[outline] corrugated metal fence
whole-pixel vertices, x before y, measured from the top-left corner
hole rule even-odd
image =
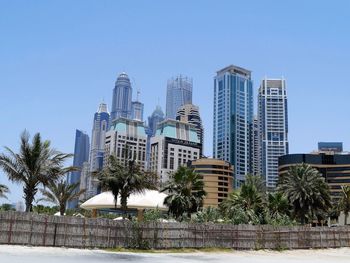
[[[333,228],[323,227],[283,227],[242,225],[214,224],[166,223],[155,222],[138,224],[126,221],[115,221],[107,219],[91,219],[72,217],[60,217],[30,213],[8,212],[0,212],[0,244],[10,244],[40,246],[58,246],[84,248],[109,248],[122,247],[157,248],[161,249],[170,248],[200,248],[211,247],[241,249],[294,249],[350,247],[350,227],[337,227]]]

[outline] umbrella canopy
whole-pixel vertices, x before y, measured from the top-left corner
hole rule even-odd
[[[139,209],[153,209],[157,208],[161,210],[167,210],[167,207],[163,204],[164,200],[167,195],[154,190],[145,190],[145,193],[139,193],[131,194],[127,201],[128,208]],[[91,198],[79,206],[86,210],[115,208],[115,201],[112,192],[108,191],[97,195]],[[117,203],[117,207],[120,208],[120,198],[118,195]]]

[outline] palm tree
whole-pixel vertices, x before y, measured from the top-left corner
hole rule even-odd
[[[0,184],[0,198],[7,198],[6,195],[8,192],[9,194],[9,190],[8,187],[2,184]]]
[[[269,212],[272,216],[275,215],[281,215],[286,214],[284,215],[289,215],[290,209],[290,205],[288,200],[286,196],[285,196],[280,192],[276,192],[274,193],[269,193],[268,196],[268,208]]]
[[[64,215],[65,211],[66,211],[66,206],[67,202],[74,199],[79,198],[79,196],[85,192],[85,189],[83,189],[79,190],[80,181],[74,184],[67,184],[67,182],[63,179],[56,182],[52,181],[47,185],[47,189],[40,189],[41,192],[43,196],[39,201],[46,201],[54,204],[60,207],[59,208],[60,215]]]
[[[246,174],[244,185],[248,185],[254,187],[261,196],[263,198],[265,197],[266,193],[266,183],[262,178],[260,175],[254,175],[248,174],[247,176]]]
[[[32,211],[32,204],[35,198],[39,185],[47,186],[52,180],[56,180],[58,176],[62,175],[58,171],[62,170],[62,165],[66,160],[72,156],[72,155],[59,152],[51,148],[49,141],[42,141],[40,133],[35,134],[32,140],[32,143],[29,142],[29,135],[25,130],[21,135],[20,141],[21,141],[20,149],[18,153],[16,153],[8,147],[5,147],[5,153],[0,154],[0,166],[8,176],[9,180],[14,182],[23,184],[23,189],[26,208],[26,212]]]
[[[141,167],[133,160],[125,160],[124,164],[118,161],[114,155],[110,155],[108,161],[107,166],[100,172],[97,173],[97,175],[103,190],[108,190],[112,192],[114,196],[115,202],[115,208],[117,208],[117,199],[120,195],[120,199],[121,209],[124,211],[123,216],[125,216],[127,209],[127,200],[131,194],[136,193],[143,193],[147,189],[156,189],[156,185],[154,183],[152,174],[147,173],[141,170]]]
[[[346,185],[348,186],[343,186],[341,187],[342,191],[341,193],[341,197],[339,201],[339,210],[344,213],[345,217],[345,225],[347,225],[348,214],[350,213],[350,186]]]
[[[313,220],[315,216],[327,211],[331,206],[329,187],[322,176],[317,169],[311,167],[310,165],[303,163],[291,167],[288,172],[280,176],[277,190],[286,196],[293,208],[294,216],[300,220],[301,224],[304,224]]]
[[[203,188],[204,188],[204,183],[199,174],[195,173],[193,169],[186,167],[182,166],[177,169],[175,173],[171,174],[169,181],[165,185],[161,191],[162,192],[167,192],[168,196],[164,199],[164,204],[168,206],[169,210],[169,213],[173,214],[176,218],[181,220],[181,217],[186,213],[188,217],[190,214],[198,211],[201,206],[202,208],[203,198],[205,197],[206,193]]]
[[[228,219],[232,221],[236,224],[243,223],[249,223],[256,224],[264,221],[265,194],[264,192],[259,192],[254,183],[253,185],[249,179],[243,184],[239,190],[234,191],[229,195],[227,199],[220,204],[220,208],[222,212]],[[254,178],[253,182],[257,182]]]

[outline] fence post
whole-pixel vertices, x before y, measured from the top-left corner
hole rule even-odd
[[[107,248],[111,247],[110,246],[110,234],[111,230],[109,226],[108,229],[108,233],[107,244]]]
[[[57,246],[56,245],[56,241],[57,231],[57,221],[54,226],[54,232],[53,247]]]
[[[10,219],[10,225],[8,235],[8,244],[10,245],[12,233],[13,218],[12,216]]]
[[[46,244],[46,239],[47,225],[47,215],[45,218],[45,225],[43,239],[43,246],[47,245]]]
[[[27,245],[31,245],[32,241],[32,237],[33,227],[33,216],[32,214],[31,221],[30,232],[29,243],[28,241],[29,244]]]

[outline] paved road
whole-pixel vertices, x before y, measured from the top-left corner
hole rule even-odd
[[[52,248],[12,246],[0,246],[0,262],[3,263],[112,263],[136,262],[138,263],[145,262],[159,263],[157,262],[176,263],[195,263],[202,262],[209,263],[213,262],[228,263],[295,263],[299,262],[312,263],[350,263],[350,248],[335,249],[327,250],[304,250],[279,252],[267,251],[259,251],[239,252],[235,251],[231,253],[204,253],[162,254],[132,253],[111,253],[98,250],[85,250],[58,248]]]

